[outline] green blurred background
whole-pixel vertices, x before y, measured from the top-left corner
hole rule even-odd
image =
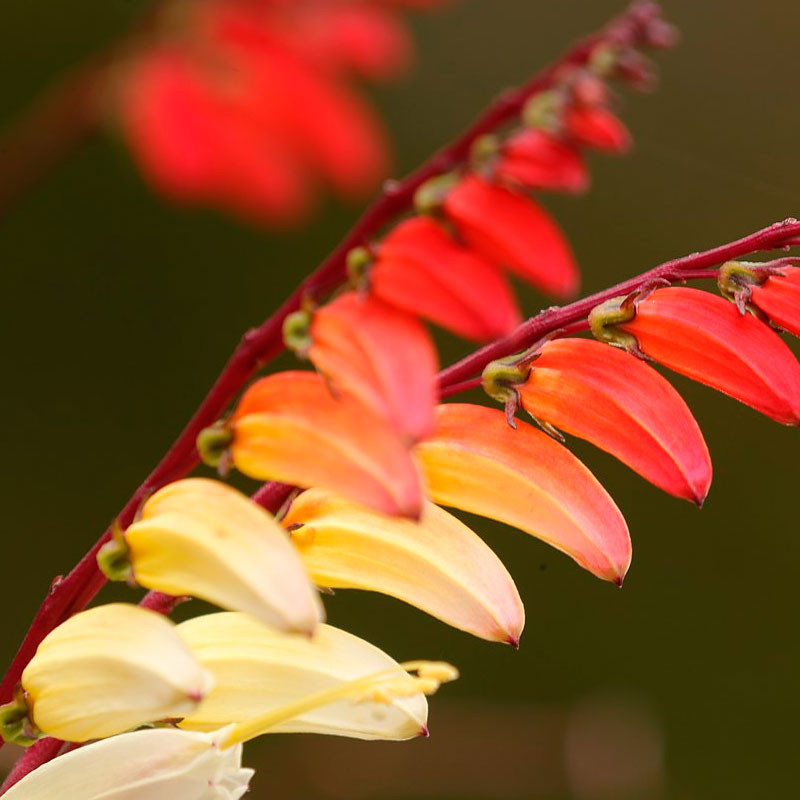
[[[476,519],[475,524],[508,565],[526,602],[528,624],[520,652],[470,639],[392,600],[344,591],[327,600],[329,618],[399,657],[447,658],[462,667],[463,678],[432,701],[432,739],[402,745],[370,744],[314,737],[269,737],[249,747],[247,761],[260,768],[252,791],[255,798],[535,798],[699,800],[797,796],[797,603],[800,550],[796,507],[798,435],[709,390],[676,380],[704,428],[715,463],[715,484],[704,511],[666,497],[598,451],[576,444],[574,449],[603,480],[630,521],[636,556],[624,590],[597,581],[565,558],[525,535]],[[253,231],[214,214],[169,208],[143,186],[123,152],[109,137],[98,137],[0,220],[3,308],[3,585],[1,661],[7,663],[53,576],[68,569],[98,535],[178,432],[246,327],[259,322],[336,243],[359,210],[329,204],[304,231],[281,235]],[[678,50],[660,58],[663,85],[653,97],[625,96],[624,114],[638,140],[631,158],[593,160],[595,186],[585,199],[547,199],[573,241],[589,292],[676,255],[721,243],[798,212],[800,99],[795,62],[800,6],[791,0],[669,0],[664,5],[685,36]],[[498,90],[519,81],[623,6],[621,0],[464,0],[415,22],[420,54],[411,79],[374,93],[395,137],[399,175],[459,131]],[[0,9],[0,116],[9,121],[52,77],[115,35],[146,5],[138,0],[4,0]],[[524,293],[526,311],[535,311],[542,299]],[[460,352],[450,341],[447,359]]]

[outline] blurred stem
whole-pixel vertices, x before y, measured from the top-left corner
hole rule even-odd
[[[109,56],[100,56],[69,73],[48,89],[25,111],[0,134],[0,216],[28,190],[34,186],[60,162],[84,143],[97,128],[99,117],[96,100],[100,83],[104,80],[109,62]]]

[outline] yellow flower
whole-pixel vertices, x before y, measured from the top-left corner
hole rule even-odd
[[[43,641],[23,673],[21,681],[30,720],[42,733],[69,741],[83,742],[90,739],[107,737],[161,719],[185,716],[193,712],[212,685],[211,676],[198,662],[181,639],[172,623],[157,613],[128,604],[111,604],[94,608],[75,615],[50,633]]]
[[[130,577],[142,586],[174,595],[192,595],[230,610],[245,611],[265,623],[286,630],[310,633],[324,617],[322,605],[301,561],[284,532],[271,516],[240,492],[218,481],[203,479],[186,479],[170,484],[152,496],[143,506],[140,517],[122,535],[122,542],[112,542],[100,555],[101,566],[114,577]]]
[[[238,613],[218,613],[193,619],[178,626],[178,632],[203,666],[214,675],[215,687],[201,705],[180,723],[183,728],[210,730],[232,722],[243,723],[270,714],[320,692],[336,691],[375,672],[393,680],[406,679],[407,674],[403,667],[378,648],[353,635],[329,625],[320,625],[312,638],[271,631],[246,615]],[[270,727],[274,732],[307,732],[333,734],[365,739],[407,739],[426,733],[427,705],[422,688],[410,683],[413,693],[387,702],[353,702],[346,695],[337,702],[310,708]]]
[[[313,580],[320,586],[372,590],[395,597],[411,604],[449,624],[485,639],[517,644],[524,624],[524,608],[512,578],[492,550],[472,531],[452,515],[430,503],[425,503],[420,523],[379,513],[325,490],[313,489],[297,496],[282,523],[289,529]]]

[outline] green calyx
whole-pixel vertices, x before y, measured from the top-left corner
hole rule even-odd
[[[101,547],[97,555],[98,567],[109,580],[116,581],[133,582],[133,569],[131,561],[129,548],[125,540],[124,533],[116,522],[112,535],[112,539]]]
[[[641,356],[641,352],[636,337],[631,333],[620,330],[617,326],[632,321],[636,315],[636,304],[637,294],[617,297],[604,302],[592,309],[588,319],[592,334],[600,341],[628,351],[633,354]]]
[[[525,383],[530,375],[531,368],[530,363],[520,363],[519,355],[515,355],[490,362],[485,368],[482,374],[482,386],[485,392],[493,399],[506,405],[510,400],[515,400],[518,396],[517,387]]]
[[[284,321],[282,330],[284,342],[287,348],[299,356],[305,358],[313,342],[311,334],[312,312],[305,310],[299,310],[287,316]]]
[[[203,463],[214,468],[219,468],[225,464],[229,455],[229,449],[233,441],[234,436],[233,431],[227,423],[219,422],[202,430],[198,436],[196,443],[198,453]]]
[[[447,195],[455,186],[458,182],[459,178],[458,174],[452,172],[434,177],[424,182],[416,191],[414,197],[414,207],[418,214],[425,215],[435,215],[441,212]]]
[[[348,252],[346,259],[346,269],[349,282],[354,289],[366,289],[368,285],[369,275],[369,270],[372,265],[374,260],[372,254],[368,248],[363,246],[354,248]]]
[[[8,743],[24,747],[28,747],[41,738],[41,733],[31,719],[31,712],[26,695],[21,685],[18,685],[12,701],[0,707],[0,736]]]
[[[745,314],[752,295],[752,287],[762,285],[772,274],[776,274],[776,269],[756,263],[729,261],[720,267],[717,280],[718,286],[722,295],[736,304],[741,314]]]
[[[474,170],[478,172],[487,172],[491,170],[501,148],[501,140],[496,134],[486,134],[477,138],[472,145],[470,155],[470,161]]]
[[[554,132],[560,129],[566,97],[562,91],[554,89],[533,94],[526,102],[522,109],[521,116],[524,124],[528,127]]]

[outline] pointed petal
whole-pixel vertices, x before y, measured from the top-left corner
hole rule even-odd
[[[125,536],[135,580],[142,586],[174,595],[192,595],[231,610],[246,611],[266,624],[286,630],[310,633],[324,616],[322,606],[304,567],[280,526],[270,515],[240,492],[218,481],[197,478],[178,481],[167,486],[149,498],[142,508],[141,518],[126,529]]]
[[[283,522],[292,532],[292,538],[313,578],[320,586],[377,591],[403,600],[455,627],[487,640],[518,643],[524,624],[524,609],[513,580],[492,550],[457,518],[428,502],[419,523],[381,515],[324,490],[312,489],[298,496],[293,502]]]
[[[419,475],[401,436],[361,403],[345,394],[334,398],[322,377],[308,372],[290,371],[269,376],[254,383],[243,396],[234,415],[231,452],[234,464],[244,474],[263,480],[275,480],[303,487],[318,486],[332,489],[385,513],[417,518],[422,506],[422,492]]]
[[[712,476],[710,456],[698,425],[682,398],[666,379],[639,359],[621,350],[588,339],[562,339],[547,343],[533,366],[529,379],[519,390],[523,406],[531,415],[568,433],[587,440],[618,458],[655,485],[674,495],[701,504],[707,495]]]
[[[788,267],[781,267],[784,276],[773,275],[762,285],[752,287],[751,303],[766,314],[773,323],[796,336],[800,336],[800,268]]]
[[[27,775],[3,795],[6,800],[52,800],[57,796],[71,800],[195,800],[239,800],[246,792],[254,771],[241,767],[242,745],[221,749],[221,732],[205,734],[168,728],[159,728],[126,733],[73,750],[46,763]]]
[[[129,604],[116,603],[97,607],[77,614],[48,634],[22,674],[22,685],[27,693],[34,723],[46,734],[68,741],[81,741],[109,736],[168,717],[179,717],[192,712],[210,688],[210,677],[187,649],[171,622],[160,614]]]
[[[489,341],[509,333],[521,322],[521,316],[511,287],[497,267],[454,241],[438,222],[428,217],[413,217],[397,225],[380,244],[377,260],[370,270],[370,290],[385,302],[425,318],[465,338],[481,342]]]
[[[462,179],[448,194],[445,201],[445,212],[455,224],[468,245],[481,255],[515,272],[535,286],[557,297],[566,298],[575,294],[579,285],[579,275],[571,249],[564,235],[545,210],[529,197],[489,182],[477,176],[469,175]]]
[[[676,371],[733,397],[781,423],[800,425],[800,366],[791,351],[776,333],[751,315],[740,315],[734,304],[709,292],[681,287],[669,287],[655,291],[638,305],[635,319],[619,327],[635,335],[642,350],[653,359]]]
[[[437,433],[416,447],[427,480],[430,495],[435,502],[499,520],[534,535],[570,556],[598,577],[620,583],[630,563],[631,545],[627,527],[618,508],[589,470],[564,447],[530,425],[517,420],[517,430],[509,428],[503,411],[467,404],[446,404],[437,408]]]
[[[243,613],[220,613],[195,618],[178,626],[178,631],[199,661],[215,676],[215,688],[195,713],[182,721],[181,727],[197,730],[210,730],[232,722],[241,722],[352,680],[384,670],[397,671],[398,677],[407,674],[390,656],[364,640],[329,625],[320,625],[312,638],[270,631]],[[318,707],[274,728],[271,732],[304,732],[340,735],[363,739],[406,739],[418,736],[427,719],[427,702],[422,694],[392,700],[389,704],[341,701]]]
[[[513,182],[524,188],[551,190],[578,193],[585,191],[588,187],[590,179],[587,164],[577,149],[556,136],[542,129],[525,129],[510,137],[505,144],[495,167],[495,175],[502,180]]]
[[[566,112],[564,122],[567,133],[575,143],[609,153],[622,154],[628,151],[632,144],[632,138],[627,128],[616,115],[607,109],[600,106],[585,106],[579,105],[570,107]]]
[[[414,441],[430,434],[434,425],[433,412],[436,401],[436,374],[438,370],[438,358],[430,336],[422,323],[409,313],[399,310],[371,296],[348,291],[314,313],[311,328],[311,344],[307,356],[328,379],[335,390],[339,389],[352,394],[410,440]]]

